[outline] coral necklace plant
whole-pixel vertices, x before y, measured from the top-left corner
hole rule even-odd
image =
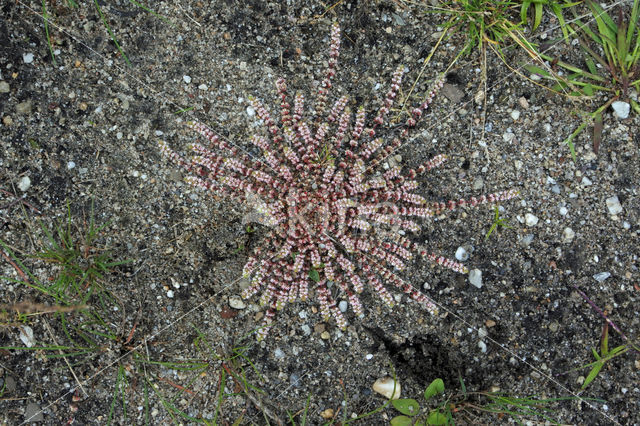
[[[336,297],[347,299],[357,317],[365,314],[358,295],[367,287],[376,293],[390,306],[394,303],[387,286],[397,287],[432,312],[438,310],[433,302],[397,275],[416,254],[461,273],[468,270],[461,264],[429,252],[405,236],[407,231],[416,232],[420,228],[415,218],[429,218],[443,211],[507,200],[516,196],[517,192],[512,190],[447,203],[429,202],[415,192],[418,187],[416,176],[442,164],[447,157],[438,155],[416,168],[405,171],[399,166],[383,163],[406,139],[443,83],[443,78],[438,79],[422,104],[414,108],[399,134],[389,138],[378,136],[400,87],[404,67],[400,67],[393,75],[390,88],[382,105],[373,119],[368,121],[364,108],[360,107],[354,115],[350,110],[348,97],[340,97],[327,109],[340,46],[340,29],[334,23],[331,34],[328,68],[319,89],[313,109],[305,114],[305,96],[298,93],[290,107],[285,79],[279,79],[276,83],[280,106],[280,118],[277,122],[259,100],[251,98],[252,105],[265,127],[264,134],[253,136],[252,143],[262,151],[260,159],[250,156],[233,144],[222,139],[202,123],[190,123],[191,127],[203,136],[209,145],[193,144],[190,149],[196,154],[187,161],[162,141],[160,145],[163,155],[191,172],[186,181],[193,185],[247,204],[259,213],[258,220],[271,228],[269,234],[255,250],[244,267],[244,275],[250,278],[250,285],[242,292],[245,299],[260,292],[260,303],[266,307],[264,325],[258,332],[258,339],[265,338],[277,311],[298,299],[305,301],[311,293],[318,301],[321,313],[327,321],[332,315],[340,328],[346,328],[346,320],[336,304]]]

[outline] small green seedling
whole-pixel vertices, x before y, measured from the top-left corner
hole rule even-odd
[[[504,393],[487,391],[475,392],[468,392],[462,378],[460,377],[460,392],[456,394],[448,394],[444,400],[436,403],[435,407],[428,410],[421,410],[419,403],[413,399],[400,399],[392,401],[394,408],[403,414],[395,417],[391,420],[391,426],[455,425],[456,416],[467,419],[473,411],[473,418],[479,413],[497,414],[499,419],[507,415],[518,422],[535,417],[557,424],[551,417],[553,410],[549,405],[562,401],[576,399],[572,397],[539,399],[532,397],[515,397]],[[443,379],[437,378],[426,389],[423,396],[426,402],[434,402],[438,396],[446,394]]]
[[[598,375],[605,363],[618,356],[623,354],[629,350],[629,345],[621,345],[609,350],[608,343],[608,322],[605,322],[603,328],[600,345],[600,353],[599,355],[595,348],[592,348],[593,355],[596,361],[581,367],[580,368],[592,367],[590,371],[583,383],[581,389],[584,390]]]
[[[428,413],[426,418],[417,416],[421,413],[419,403],[414,399],[398,399],[392,401],[392,406],[404,415],[394,417],[391,421],[391,426],[428,425],[446,425],[451,418],[451,414],[448,410],[448,405],[442,404]],[[442,379],[436,377],[426,389],[423,395],[427,402],[436,396],[444,393],[445,387]],[[416,417],[415,422],[412,418]]]
[[[489,240],[488,239],[493,232],[499,227],[509,228],[513,228],[512,227],[506,224],[507,219],[503,218],[500,217],[500,213],[499,208],[500,207],[496,206],[494,208],[495,213],[494,214],[493,222],[489,230],[485,236],[485,240]]]

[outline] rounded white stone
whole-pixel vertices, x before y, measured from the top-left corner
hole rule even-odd
[[[536,226],[539,220],[536,216],[530,213],[526,213],[525,216],[525,222],[527,226]]]
[[[388,376],[376,380],[376,381],[373,385],[372,389],[376,392],[384,396],[389,399],[399,399],[401,392],[401,388],[400,383],[396,377],[395,384],[394,379]]]
[[[27,176],[23,176],[18,183],[18,188],[22,191],[24,192],[28,190],[29,189],[31,185],[31,181],[29,177]]]
[[[567,243],[572,242],[575,236],[575,233],[570,227],[566,227],[563,232],[563,238],[562,236],[563,242]]]
[[[617,118],[621,119],[625,119],[629,117],[630,109],[630,104],[626,102],[620,101],[616,101],[611,104],[611,105],[614,111],[614,114]]]
[[[464,247],[460,246],[461,247],[458,247],[455,254],[455,258],[460,261],[466,261],[469,257],[469,255],[467,251]]]
[[[246,304],[244,303],[242,299],[236,296],[233,296],[229,298],[229,306],[235,309],[242,309],[246,308]]]

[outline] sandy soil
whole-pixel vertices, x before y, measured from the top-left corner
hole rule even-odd
[[[49,7],[56,60],[54,65],[45,40],[40,1],[3,1],[0,22],[0,190],[0,237],[41,283],[55,282],[61,267],[29,257],[47,245],[45,231],[66,219],[68,202],[75,233],[86,229],[92,203],[97,224],[111,221],[93,245],[131,263],[115,268],[100,283],[105,299],[90,298],[88,311],[18,316],[8,306],[25,301],[37,312],[58,302],[42,292],[4,278],[0,280],[0,299],[6,312],[0,325],[0,422],[11,425],[34,420],[44,424],[190,424],[205,419],[222,424],[290,424],[288,412],[300,423],[308,401],[307,424],[329,422],[332,409],[336,424],[382,407],[386,399],[370,390],[374,381],[395,371],[404,397],[420,399],[425,387],[436,377],[443,378],[449,396],[461,393],[460,377],[469,392],[497,390],[516,397],[572,398],[550,404],[549,417],[566,424],[638,424],[640,420],[640,358],[631,350],[607,363],[587,391],[579,391],[589,369],[571,370],[594,361],[591,348],[598,348],[604,320],[579,292],[599,306],[630,340],[638,339],[640,183],[638,114],[622,121],[606,110],[602,143],[596,155],[587,130],[576,141],[577,163],[562,142],[580,123],[574,111],[591,111],[605,100],[572,101],[555,95],[511,72],[493,52],[487,51],[486,103],[476,101],[484,92],[480,51],[459,59],[447,74],[447,84],[407,145],[397,152],[408,167],[442,152],[450,156],[446,165],[419,181],[425,198],[439,201],[509,189],[521,191],[517,199],[500,204],[509,228],[500,228],[485,240],[495,214],[491,208],[464,210],[421,223],[422,231],[410,237],[451,258],[461,245],[469,250],[468,268],[482,270],[482,288],[473,287],[466,277],[417,259],[403,276],[437,302],[441,312],[435,317],[402,294],[391,310],[374,294],[364,293],[365,319],[348,314],[349,328],[342,333],[333,322],[324,323],[312,302],[286,306],[266,340],[258,344],[251,333],[260,325],[262,312],[255,298],[237,306],[243,265],[267,228],[242,224],[247,207],[185,185],[182,172],[160,156],[159,139],[184,152],[196,136],[183,125],[188,120],[204,121],[220,134],[243,147],[260,127],[247,114],[247,96],[256,96],[276,110],[274,81],[284,75],[293,91],[312,93],[326,65],[329,27],[336,19],[344,30],[335,94],[349,94],[353,103],[374,111],[382,100],[393,71],[402,63],[409,68],[402,96],[415,80],[418,94],[453,61],[465,41],[455,37],[440,47],[420,78],[419,69],[436,42],[443,16],[424,12],[426,7],[388,1],[342,2],[328,12],[317,2],[156,2],[152,7],[167,23],[123,0],[101,8],[131,65],[118,52],[91,2],[72,10],[60,0]],[[455,418],[459,424],[504,424],[511,419],[462,406]],[[399,413],[389,406],[354,424],[384,424]],[[531,40],[558,37],[555,21],[548,16]],[[504,50],[509,65],[520,67],[528,58],[518,47]],[[5,251],[0,276],[19,279],[18,268]],[[566,60],[579,61],[577,50],[560,43],[551,52]],[[103,334],[90,333],[93,347],[69,329],[82,324]],[[242,375],[255,387],[245,391],[230,375]],[[627,343],[610,328],[610,348]],[[616,196],[622,209],[613,215],[606,202]],[[33,339],[24,336],[26,325],[33,331]]]

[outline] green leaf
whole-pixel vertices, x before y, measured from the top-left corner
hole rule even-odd
[[[534,23],[532,28],[532,32],[533,31],[539,26],[541,22],[543,9],[543,5],[540,3],[536,3],[534,6],[534,13],[535,11],[534,19]]]
[[[569,43],[569,37],[567,27],[567,25],[564,19],[562,12],[562,7],[554,3],[553,2],[550,6],[553,12],[556,16],[558,19],[564,38],[567,43]]]
[[[609,358],[613,358],[615,355],[624,350],[627,349],[627,345],[621,345],[613,349],[609,352],[610,356]]]
[[[310,279],[314,282],[319,282],[320,280],[319,272],[314,268],[312,268],[309,272],[309,279]]]
[[[585,57],[585,61],[590,72],[597,75],[598,73],[594,60],[590,57]]]
[[[446,425],[447,423],[447,417],[439,411],[437,410],[430,412],[427,419],[427,424],[430,425]]]
[[[592,352],[597,361],[600,361],[601,360],[601,356],[599,355],[595,349],[596,348],[592,348]]]
[[[436,379],[432,381],[430,385],[425,389],[424,396],[425,400],[428,400],[434,396],[438,394],[444,393],[445,386],[443,380],[439,378],[436,378]]]
[[[396,400],[392,400],[392,404],[394,408],[403,414],[409,416],[414,416],[418,413],[420,409],[419,405],[417,401],[413,399],[398,399]]]
[[[523,24],[527,22],[527,12],[532,2],[531,0],[524,0],[522,3],[520,15],[521,19],[521,21]],[[532,30],[534,29],[536,28],[532,28]]]
[[[412,421],[409,417],[403,416],[398,416],[393,418],[390,422],[391,426],[410,426],[412,425]]]
[[[599,362],[594,365],[594,366],[588,375],[583,384],[581,388],[583,390],[596,378],[604,364],[603,362]]]
[[[553,78],[551,74],[547,71],[544,69],[534,65],[525,65],[524,68],[529,72],[533,74],[538,74],[543,77],[548,78]]]

